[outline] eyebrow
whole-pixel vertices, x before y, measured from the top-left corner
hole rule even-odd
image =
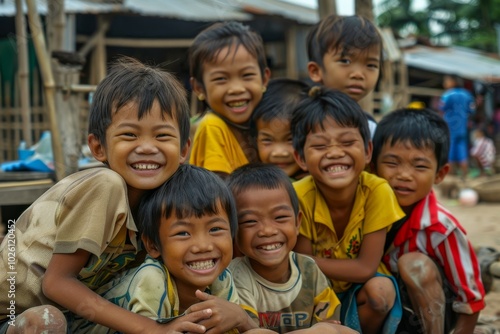
[[[285,210],[289,211],[293,213],[294,211],[292,207],[288,205],[284,204],[274,207],[271,211],[271,212],[275,212],[281,210]],[[260,212],[257,210],[244,210],[238,213],[238,219],[245,215],[250,214],[255,214],[256,212]]]
[[[182,226],[186,227],[194,225],[195,224],[187,220],[184,220],[185,218],[178,220],[171,224],[171,228],[176,227],[182,227]],[[217,216],[211,219],[205,224],[210,225],[220,222],[221,222],[229,224],[229,222],[225,219],[223,217]]]
[[[176,130],[176,128],[172,125],[168,123],[164,123],[162,124],[161,124],[153,126],[153,130],[156,130],[166,128],[173,130]],[[137,129],[141,127],[136,123],[122,123],[118,125],[117,128],[121,128],[128,127],[135,128]]]

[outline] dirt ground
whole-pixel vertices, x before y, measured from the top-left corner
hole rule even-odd
[[[474,247],[492,247],[500,251],[500,203],[492,203],[480,202],[476,205],[472,207],[467,207],[461,206],[457,200],[443,197],[438,188],[437,193],[441,202],[447,209],[453,213],[465,229],[470,240]],[[494,326],[500,331],[500,279],[495,279],[493,285],[492,289],[486,296],[486,308],[480,313],[480,321]]]

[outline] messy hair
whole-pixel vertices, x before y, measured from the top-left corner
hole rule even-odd
[[[190,127],[190,110],[187,101],[185,89],[174,76],[158,67],[149,66],[129,57],[123,57],[115,62],[111,67],[108,74],[98,85],[90,108],[88,134],[94,134],[101,144],[106,145],[106,131],[112,121],[112,116],[128,103],[136,103],[138,107],[137,119],[139,120],[150,113],[154,102],[158,102],[164,118],[166,114],[177,122],[179,128],[181,148],[188,142]]]
[[[448,125],[438,113],[428,108],[422,109],[416,109],[406,108],[394,111],[384,116],[378,125],[373,138],[373,150],[372,161],[375,167],[383,146],[387,143],[392,146],[398,143],[410,143],[415,147],[419,149],[424,148],[429,148],[433,150],[438,164],[437,168],[438,170],[448,162],[448,153],[450,145],[450,137]]]
[[[358,128],[364,143],[365,150],[367,148],[370,138],[370,132],[366,116],[358,103],[346,94],[336,90],[330,89],[320,86],[315,86],[310,89],[308,96],[302,100],[293,112],[291,124],[291,131],[293,139],[293,146],[301,158],[304,159],[304,147],[307,136],[311,131],[324,130],[324,122],[327,117],[332,118],[340,127],[347,127]]]
[[[231,234],[234,238],[237,226],[237,216],[236,209],[233,197],[227,186],[221,178],[214,173],[203,168],[192,165],[186,164],[180,166],[168,181],[154,191],[144,196],[141,200],[138,212],[138,227],[141,234],[152,242],[159,250],[161,246],[159,234],[160,225],[162,218],[168,219],[174,215],[179,219],[194,216],[199,218],[205,215],[218,214],[221,207],[226,212],[230,222]]]

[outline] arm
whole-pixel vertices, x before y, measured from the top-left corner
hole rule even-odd
[[[167,325],[161,325],[150,319],[131,312],[109,302],[91,290],[78,280],[77,276],[89,259],[90,253],[79,248],[74,254],[53,254],[45,274],[42,284],[43,291],[46,296],[67,309],[89,320],[104,326],[126,333],[164,333],[169,330],[173,333],[187,331],[195,333],[205,333],[205,327],[195,323],[211,316],[211,310],[200,310],[172,322]]]
[[[219,297],[210,295],[199,290],[195,292],[196,296],[201,302],[191,306],[188,313],[191,312],[198,312],[207,309],[212,309],[212,316],[208,319],[198,322],[207,328],[207,333],[223,333],[236,328],[241,333],[251,329],[258,328],[258,326],[250,317],[243,308],[236,304]]]
[[[332,259],[328,258],[314,257],[316,262],[324,274],[330,279],[350,282],[363,283],[373,277],[381,261],[386,234],[386,229],[382,229],[365,235],[361,244],[360,251],[357,258],[353,259]],[[312,255],[312,245],[310,240],[302,236],[299,236],[295,250],[300,253]]]
[[[460,314],[458,317],[456,325],[453,333],[456,334],[472,334],[476,325],[479,316],[479,312],[474,313],[469,315],[467,314]]]

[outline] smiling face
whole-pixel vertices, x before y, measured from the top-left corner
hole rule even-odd
[[[410,213],[414,206],[428,194],[431,190],[433,185],[442,181],[446,175],[449,169],[448,163],[437,171],[437,161],[433,149],[428,147],[417,148],[409,142],[397,142],[391,146],[389,142],[385,142],[377,159],[376,166],[377,174],[388,181],[391,187],[394,191],[400,205],[406,213]]]
[[[203,95],[206,97],[206,101],[212,110],[227,118],[232,122],[238,124],[246,123],[249,119],[253,111],[260,101],[262,97],[264,89],[269,79],[269,69],[265,69],[263,77],[257,60],[241,45],[237,47],[233,45],[222,49],[217,56],[214,62],[205,62],[203,65],[203,83],[198,83],[193,78],[192,82],[193,88],[198,96]]]
[[[300,157],[297,151],[295,151],[295,157],[300,166],[311,174],[320,190],[325,194],[329,191],[334,190],[338,191],[348,190],[354,192],[357,186],[360,173],[364,170],[371,157],[372,148],[371,141],[366,149],[364,146],[364,142],[358,128],[340,127],[332,117],[326,117],[323,123],[324,128],[317,127],[307,135],[304,147],[304,158]]]
[[[290,177],[296,174],[300,169],[295,160],[293,154],[292,136],[290,130],[290,121],[285,119],[275,118],[268,122],[260,119],[256,122],[257,132],[257,144],[259,156],[262,162],[276,165],[280,168]]]
[[[122,176],[127,184],[129,197],[136,199],[146,191],[156,188],[166,181],[177,169],[180,163],[185,161],[189,145],[181,149],[180,144],[180,135],[177,122],[166,114],[161,112],[158,102],[155,101],[150,112],[141,119],[138,119],[138,109],[136,103],[129,103],[113,114],[111,123],[106,132],[106,145],[102,145],[93,134],[89,135],[89,147],[98,161],[107,162],[110,168]]]
[[[310,76],[313,81],[320,83],[329,88],[340,90],[358,102],[374,89],[380,73],[380,46],[376,45],[364,50],[350,50],[347,54],[343,54],[343,49],[335,49],[325,54],[323,58],[323,67],[313,62],[309,63],[308,67]]]
[[[217,214],[204,215],[199,218],[195,216],[191,216],[180,219],[176,217],[175,211],[169,218],[162,217],[159,230],[161,249],[157,249],[152,242],[146,239],[145,244],[149,254],[156,258],[160,257],[176,283],[178,290],[194,294],[195,289],[203,290],[208,286],[213,283],[229,264],[232,258],[232,240],[229,219],[223,208],[219,203]]]
[[[289,253],[295,245],[299,231],[300,215],[296,218],[289,195],[283,186],[275,189],[249,188],[235,196],[238,213],[238,228],[237,241],[238,247],[249,259],[254,271],[267,280],[278,283],[287,281],[290,275],[289,262]]]

